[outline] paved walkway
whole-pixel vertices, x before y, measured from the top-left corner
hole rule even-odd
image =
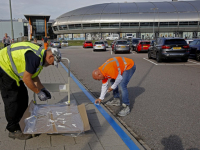
[[[105,119],[94,105],[82,91],[75,82],[71,79],[70,89],[71,95],[71,100],[76,100],[77,103],[80,104],[84,103],[85,104],[89,120],[91,126],[91,130],[86,132],[82,135],[77,137],[64,136],[60,135],[53,135],[41,134],[40,136],[24,141],[19,140],[15,140],[8,138],[8,131],[5,131],[6,122],[4,112],[4,105],[1,99],[0,102],[0,150],[127,150],[129,149],[109,123]],[[63,83],[67,82],[67,74],[60,64],[58,70],[56,67],[52,66],[43,69],[42,73],[40,74],[40,78],[43,83]],[[52,99],[47,102],[50,104],[56,103],[62,101],[67,101],[67,93],[52,92]],[[132,136],[130,136],[128,132],[122,127],[122,128],[137,145],[139,149],[143,149]],[[33,99],[33,92],[29,91],[29,101]],[[37,100],[38,103],[42,103],[41,101]]]

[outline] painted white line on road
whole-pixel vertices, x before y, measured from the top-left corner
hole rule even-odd
[[[170,66],[175,65],[200,65],[200,63],[198,63],[191,61],[187,61],[195,64],[184,64],[186,63],[182,64],[157,64],[152,61],[148,60],[150,59],[144,58],[142,59],[146,59],[144,60],[148,61],[156,65],[172,65]]]
[[[144,60],[148,61],[156,65],[159,65],[155,63],[154,62],[149,60],[145,58],[142,59],[146,59]]]
[[[200,63],[195,62],[193,61],[189,61],[188,59],[188,63],[189,62],[197,64],[200,64]]]

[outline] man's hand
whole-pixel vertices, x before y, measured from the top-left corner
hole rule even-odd
[[[95,102],[95,104],[100,104],[102,100],[100,99],[96,99]]]
[[[42,91],[41,90],[38,94],[37,93],[38,97],[41,101],[46,101],[48,98],[46,94]]]
[[[49,91],[45,88],[41,89],[41,91],[45,93],[48,99],[51,99],[51,95]]]
[[[113,90],[110,86],[107,91],[108,92],[114,91]]]

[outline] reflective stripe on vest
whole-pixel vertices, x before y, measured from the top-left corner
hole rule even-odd
[[[114,60],[106,62],[102,69],[102,71],[103,71],[107,64],[115,61],[116,62],[119,74],[121,74],[121,71],[118,60],[114,57],[113,58]],[[123,70],[126,70],[127,66],[127,62],[126,62],[124,57],[122,57],[123,63],[124,61],[125,69]]]
[[[30,48],[34,51],[37,53],[35,53],[38,57],[40,55],[41,57],[42,47],[41,47],[37,50],[31,48],[32,47],[26,46],[22,46],[11,48],[9,47],[11,46],[10,44],[7,48],[7,52],[12,66],[14,72],[21,80],[20,76],[23,76],[24,72],[20,73],[18,73],[16,66],[14,63],[11,53],[13,51],[24,49],[26,49]],[[41,62],[39,67],[38,67],[37,71],[40,67],[41,65],[42,67],[42,62]]]

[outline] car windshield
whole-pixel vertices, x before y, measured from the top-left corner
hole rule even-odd
[[[54,43],[61,43],[56,41],[55,41]]]
[[[127,41],[118,41],[117,44],[127,44]]]
[[[132,43],[136,43],[137,44],[139,40],[140,39],[136,40],[133,40]]]
[[[140,44],[144,45],[145,44],[150,44],[150,42],[140,42]]]
[[[107,43],[107,41],[104,41],[104,43]]]
[[[85,42],[88,43],[93,43],[91,42],[87,41],[89,42]]]
[[[63,41],[63,43],[69,43],[67,41]]]
[[[104,44],[104,42],[95,42],[95,44]]]
[[[169,39],[171,40],[166,40],[165,43],[166,45],[175,44],[183,44],[187,45],[186,41],[183,39]]]

